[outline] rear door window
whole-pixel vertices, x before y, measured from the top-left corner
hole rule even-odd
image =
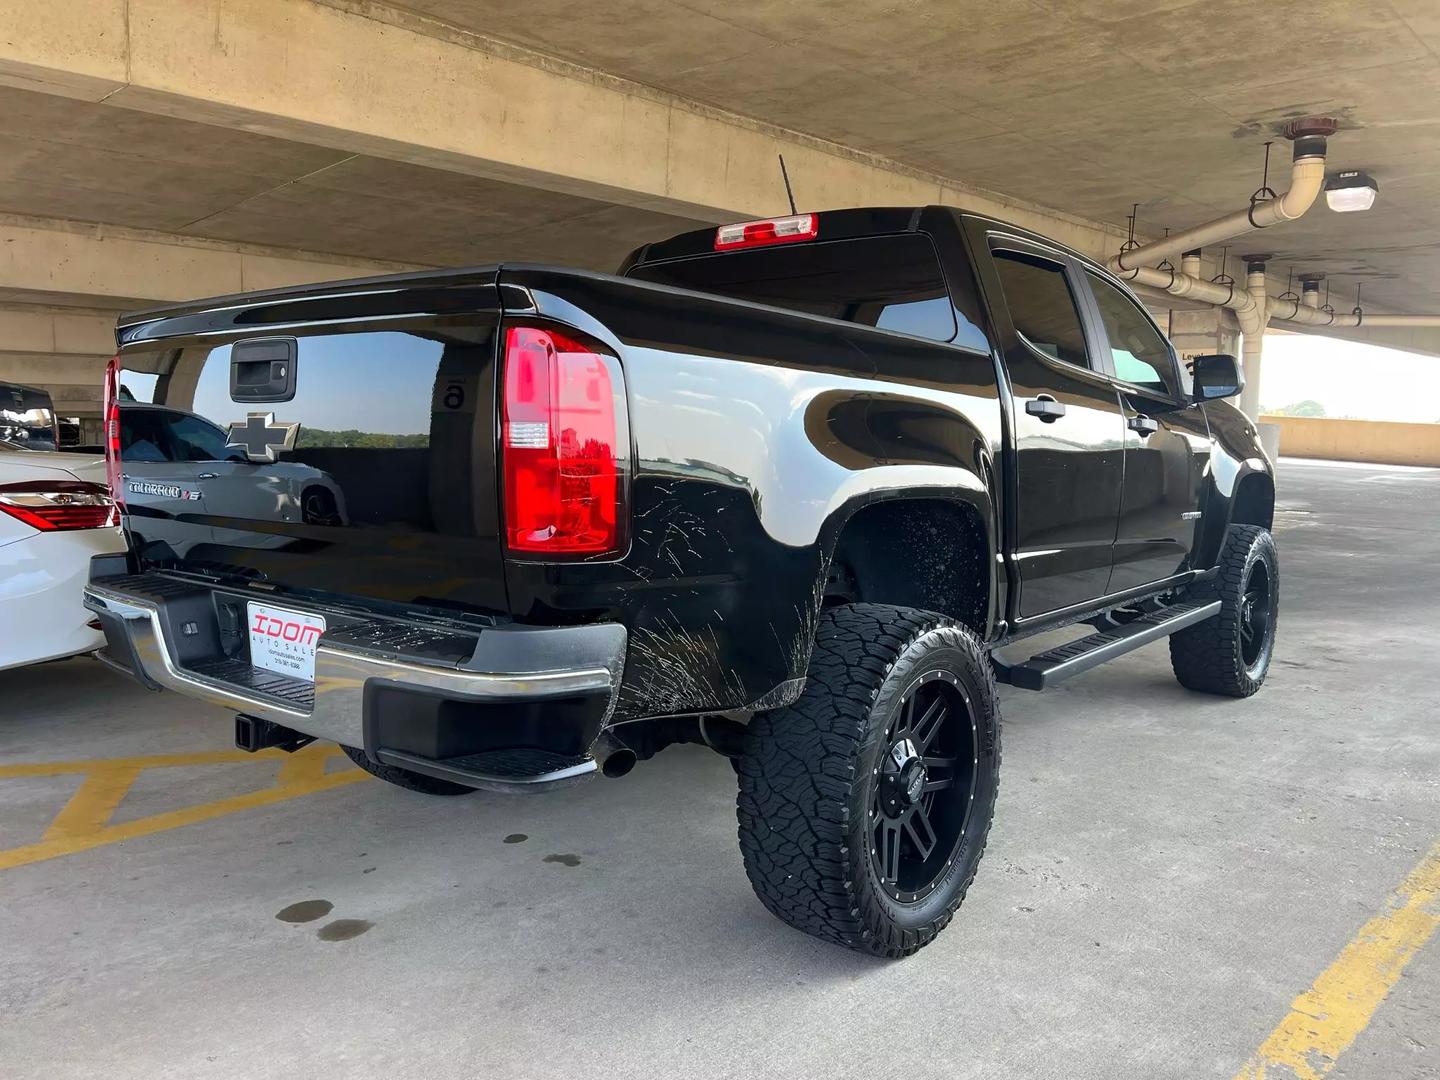
[[[195,417],[179,413],[167,413],[170,441],[177,459],[187,461],[218,461],[240,456],[238,451],[226,451],[226,444],[228,436],[217,427]]]
[[[631,278],[760,303],[939,341],[950,341],[957,335],[954,310],[934,247],[928,238],[918,233],[827,242],[780,245],[637,266],[628,271]]]
[[[1032,254],[997,249],[993,255],[1008,310],[1015,330],[1030,346],[1053,359],[1083,367],[1090,366],[1079,308],[1068,281],[1064,265]]]
[[[121,455],[123,460],[129,462],[161,462],[172,460],[168,451],[162,411],[157,410],[128,408],[121,406]]]

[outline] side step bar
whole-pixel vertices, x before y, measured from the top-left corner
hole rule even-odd
[[[993,658],[997,681],[1025,689],[1039,691],[1133,650],[1214,616],[1220,612],[1221,601],[1211,600],[1176,604],[1147,614],[1121,626],[1099,632],[1055,648],[1014,665],[1007,665]]]

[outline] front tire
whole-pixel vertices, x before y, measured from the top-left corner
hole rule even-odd
[[[1258,691],[1267,674],[1273,655],[1277,625],[1280,581],[1277,551],[1271,533],[1257,525],[1230,526],[1216,575],[1188,589],[1184,599],[1221,600],[1221,611],[1211,618],[1170,636],[1171,665],[1178,681],[1191,690],[1233,697],[1247,697]]]
[[[476,789],[402,768],[371,761],[364,751],[342,744],[341,748],[354,764],[377,778],[407,790],[435,796],[452,796],[468,794]]]
[[[794,704],[752,719],[739,765],[739,839],[747,874],[759,899],[775,915],[797,929],[853,949],[888,958],[906,957],[936,938],[963,900],[985,847],[998,785],[1000,726],[996,689],[989,659],[974,633],[937,614],[871,603],[830,608],[820,619],[804,692]]]

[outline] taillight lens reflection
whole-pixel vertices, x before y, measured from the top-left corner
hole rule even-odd
[[[501,454],[506,546],[511,551],[564,557],[616,553],[623,545],[628,435],[621,370],[616,359],[556,330],[513,326],[507,330],[503,382]]]
[[[101,485],[78,481],[35,481],[0,486],[0,511],[41,531],[50,532],[102,528],[116,524],[118,520],[117,508],[108,491]]]

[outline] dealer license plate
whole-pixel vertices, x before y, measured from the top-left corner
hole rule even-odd
[[[326,628],[325,619],[321,616],[288,610],[254,602],[247,602],[251,665],[313,683],[315,676],[315,659],[318,640]]]

